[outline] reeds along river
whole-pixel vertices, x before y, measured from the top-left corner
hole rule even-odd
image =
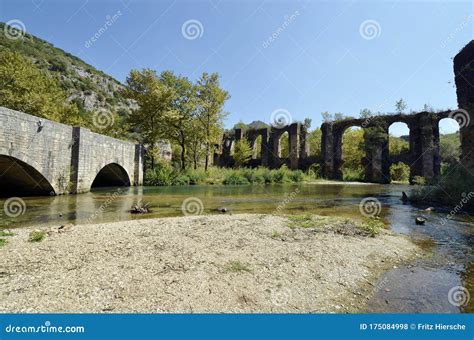
[[[302,214],[311,213],[329,216],[342,216],[358,219],[364,218],[360,211],[360,201],[367,197],[375,197],[381,204],[380,215],[395,232],[408,235],[413,241],[432,251],[434,255],[386,272],[374,288],[376,294],[368,301],[367,312],[474,312],[474,217],[458,214],[452,219],[445,218],[449,210],[436,209],[432,212],[401,202],[401,191],[409,192],[411,187],[396,185],[344,184],[305,184],[282,185],[150,187],[120,188],[108,188],[74,196],[66,196],[23,198],[25,208],[11,217],[1,214],[0,227],[11,228],[36,225],[58,225],[68,223],[85,224],[183,215],[183,208],[188,214],[199,213],[204,214],[219,213],[218,208],[225,208],[232,213],[263,213]],[[151,213],[144,215],[131,215],[130,207],[139,201],[150,206]],[[416,225],[415,218],[422,215],[428,219],[425,225]]]

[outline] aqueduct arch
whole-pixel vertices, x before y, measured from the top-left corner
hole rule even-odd
[[[289,135],[290,151],[288,166],[293,169],[303,168],[320,161],[323,176],[330,179],[342,180],[342,138],[345,130],[353,126],[358,126],[364,129],[365,149],[366,155],[363,161],[365,168],[365,180],[371,182],[386,183],[390,182],[389,128],[391,124],[398,122],[406,123],[409,129],[409,151],[408,160],[410,167],[410,177],[411,181],[418,176],[429,180],[438,177],[440,173],[439,136],[439,120],[446,118],[454,118],[460,123],[461,147],[461,163],[469,170],[474,172],[474,39],[460,51],[454,59],[454,72],[459,109],[452,111],[436,112],[422,112],[411,114],[393,114],[356,119],[351,118],[333,122],[324,122],[321,127],[321,160],[309,157],[309,150],[306,140],[306,130],[301,123],[296,123],[280,128],[267,128],[262,136],[262,156],[260,162],[251,164],[251,166],[262,165],[274,168],[287,163],[279,157],[279,141],[281,134],[287,131]],[[233,164],[230,148],[222,147],[222,152],[214,157],[216,165],[229,166]],[[226,136],[223,144],[238,140],[244,136],[242,130],[237,129],[234,136]],[[250,139],[258,131],[245,131],[246,136]]]

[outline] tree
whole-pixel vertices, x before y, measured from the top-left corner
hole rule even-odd
[[[161,139],[169,140],[178,144],[181,149],[180,165],[183,171],[186,167],[186,156],[187,148],[191,143],[193,134],[199,132],[194,123],[196,116],[197,101],[195,87],[187,78],[175,75],[170,71],[164,71],[158,77],[155,71],[148,69],[142,71],[132,70],[126,81],[127,86],[124,95],[136,101],[140,108],[133,111],[129,118],[130,124],[138,129],[143,135],[144,142],[149,143],[152,147]]]
[[[396,112],[400,114],[404,112],[406,110],[407,106],[406,102],[405,102],[402,97],[401,99],[397,101],[395,105],[396,109]]]
[[[310,155],[314,155],[316,156],[321,154],[321,146],[322,132],[320,128],[317,128],[309,133],[308,141],[309,145]]]
[[[280,136],[280,157],[283,158],[288,158],[290,153],[289,140],[289,134],[286,132]]]
[[[85,125],[85,120],[80,117],[77,106],[67,102],[67,96],[61,88],[57,80],[44,73],[39,69],[29,60],[18,53],[12,52],[2,52],[0,55],[0,106],[4,106],[16,110],[24,112],[40,117],[67,124],[77,124]]]
[[[203,139],[201,140],[205,147],[205,169],[207,172],[210,154],[213,145],[217,143],[223,129],[223,120],[228,113],[223,112],[223,107],[226,100],[230,98],[228,92],[220,88],[219,77],[217,73],[210,74],[204,73],[203,74],[197,83],[198,115],[197,117],[203,131]]]
[[[350,180],[361,180],[364,172],[364,167],[362,163],[362,159],[367,155],[364,148],[364,129],[350,129],[344,133],[343,138],[342,150],[343,158],[344,163],[342,167],[345,179]]]
[[[405,140],[401,138],[393,136],[390,136],[389,141],[389,151],[391,156],[398,156],[409,151],[409,143]]]
[[[303,127],[307,130],[309,130],[311,126],[312,122],[312,119],[310,118],[305,118],[303,122]]]
[[[239,140],[235,143],[233,156],[235,163],[235,167],[240,167],[250,160],[252,156],[253,151],[247,140],[244,138]]]
[[[327,111],[321,113],[322,119],[325,122],[329,122],[333,120],[333,118],[332,114],[331,114]]]
[[[461,144],[460,139],[459,132],[450,134],[440,135],[440,155],[442,163],[451,164],[456,164],[459,162],[461,149]]]
[[[366,119],[372,117],[373,115],[373,113],[368,109],[366,108],[361,110],[359,116],[360,114],[360,118]]]
[[[129,122],[132,128],[136,129],[141,136],[143,143],[149,145],[151,150],[154,150],[157,142],[167,134],[164,125],[171,117],[170,111],[171,105],[171,101],[174,95],[173,91],[160,81],[156,74],[156,72],[150,69],[145,69],[141,71],[132,70],[126,80],[126,87],[123,93],[125,97],[132,99],[138,104],[138,109],[132,111],[129,117]],[[152,160],[151,165],[154,169],[154,156],[151,155]]]

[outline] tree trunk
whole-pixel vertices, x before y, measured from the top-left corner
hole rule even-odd
[[[181,150],[181,169],[184,170],[186,169],[185,158],[186,153],[185,144],[185,140],[183,131],[180,132],[181,136],[181,144],[180,142]]]

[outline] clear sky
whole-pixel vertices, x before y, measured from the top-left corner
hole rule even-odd
[[[220,73],[222,86],[230,92],[231,97],[225,108],[230,114],[226,122],[228,128],[241,119],[248,123],[254,120],[270,122],[273,111],[285,109],[295,121],[312,117],[314,127],[321,123],[321,111],[339,112],[357,117],[362,108],[393,113],[395,101],[403,97],[410,110],[421,110],[426,103],[436,109],[456,108],[452,58],[474,35],[474,2],[434,1],[272,1],[223,1],[125,0],[121,1],[85,0],[72,1],[26,0],[0,0],[0,21],[20,20],[29,32],[75,55],[123,82],[131,69],[151,68],[160,71],[169,69],[195,80],[203,71]],[[455,131],[455,124],[444,123],[443,132]],[[394,134],[405,133],[396,126]],[[90,42],[94,35],[99,37]]]

